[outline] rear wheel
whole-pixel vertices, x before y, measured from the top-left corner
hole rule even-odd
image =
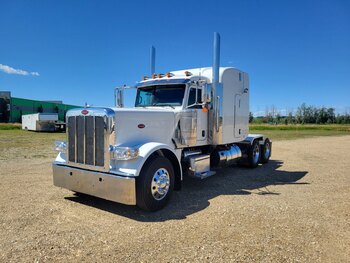
[[[259,162],[260,156],[260,147],[259,142],[258,140],[254,140],[248,151],[248,163],[249,167],[253,168],[257,167]]]
[[[264,143],[261,147],[261,153],[260,162],[263,163],[267,163],[269,161],[271,154],[272,147],[271,142],[267,137]]]
[[[174,174],[174,170],[171,163],[168,159],[164,157],[158,156],[145,163],[144,167],[141,171],[140,175],[137,179],[137,185],[136,189],[137,193],[137,205],[141,208],[145,210],[152,211],[156,211],[162,209],[168,202],[170,198],[173,191],[175,177]]]

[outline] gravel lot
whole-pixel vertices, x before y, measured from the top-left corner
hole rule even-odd
[[[350,262],[350,136],[335,137],[322,137],[274,142],[272,159],[268,165],[253,170],[236,167],[223,169],[216,175],[203,181],[186,178],[182,191],[175,193],[170,203],[164,210],[154,213],[146,213],[135,207],[123,205],[88,196],[75,196],[72,192],[52,186],[51,157],[38,149],[33,152],[29,149],[19,150],[15,148],[0,152],[0,262],[74,262],[78,261],[95,262],[188,262],[229,262],[236,261],[279,262]]]

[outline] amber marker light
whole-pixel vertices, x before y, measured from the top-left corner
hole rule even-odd
[[[185,76],[189,77],[190,75],[191,77],[192,73],[188,71],[183,72],[185,73]]]
[[[167,74],[166,72],[166,77],[168,77],[169,78],[174,76],[175,75],[169,72]]]

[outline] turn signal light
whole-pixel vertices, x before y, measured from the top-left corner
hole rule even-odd
[[[63,141],[55,141],[54,146],[55,144],[55,150],[62,153],[66,153],[67,151],[67,142]]]

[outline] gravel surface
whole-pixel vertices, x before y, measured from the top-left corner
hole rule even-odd
[[[136,207],[123,205],[88,196],[76,196],[72,192],[52,186],[51,159],[37,152],[31,153],[24,159],[19,156],[0,153],[0,262],[130,262],[254,262],[350,262],[350,136],[336,137],[324,137],[274,142],[272,159],[269,164],[253,169],[234,167],[220,170],[218,174],[202,181],[186,178],[182,191],[175,192],[169,205],[161,211],[153,213],[144,212]]]

